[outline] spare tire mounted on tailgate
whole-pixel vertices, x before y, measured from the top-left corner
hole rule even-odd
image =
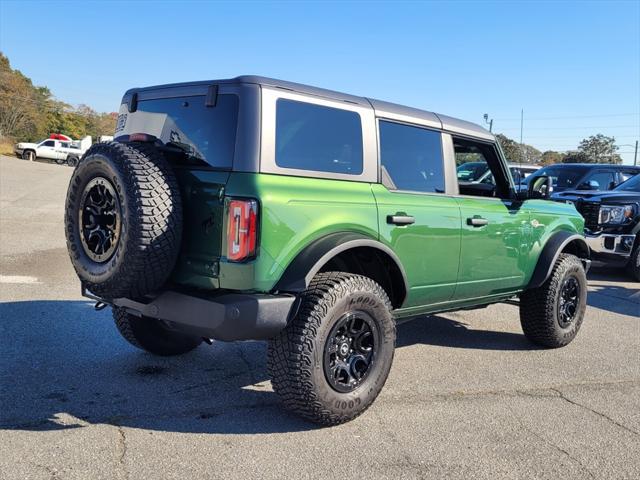
[[[175,264],[180,248],[182,229],[182,209],[179,189],[173,170],[160,152],[151,145],[139,143],[124,144],[115,142],[95,144],[87,152],[72,175],[66,201],[65,222],[67,245],[73,265],[85,288],[99,296],[112,299],[121,297],[138,298],[159,288],[165,283]]]

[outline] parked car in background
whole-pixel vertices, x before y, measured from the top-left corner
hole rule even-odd
[[[37,143],[29,143],[23,142],[15,144],[14,151],[17,156],[26,160],[32,161],[38,158],[53,160],[61,164],[67,163],[71,166],[75,165],[86,151],[91,147],[92,139],[89,135],[78,141],[67,141],[56,138],[49,138]]]
[[[486,162],[467,162],[457,166],[457,176],[459,181],[477,183],[487,183],[494,184],[495,182]],[[527,178],[541,168],[539,165],[525,164],[509,163],[508,166],[513,179],[517,183]]]
[[[556,193],[568,190],[587,190],[592,191],[611,190],[631,177],[640,173],[640,166],[605,164],[569,164],[550,165],[540,169],[520,183],[519,190],[526,191],[530,182],[542,176],[549,176],[552,181],[552,192]]]
[[[569,191],[554,194],[551,199],[566,203],[572,203],[585,220],[585,235],[591,251],[591,260],[613,266],[624,266],[635,279],[640,281],[640,175],[636,175],[610,191],[601,192]]]

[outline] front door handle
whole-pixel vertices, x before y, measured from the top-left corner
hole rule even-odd
[[[398,214],[392,215],[387,215],[387,224],[404,225],[409,225],[415,223],[415,218],[409,215],[396,213]]]
[[[488,225],[489,221],[486,219],[478,216],[474,216],[474,217],[467,218],[467,225],[469,225],[475,227],[479,227]]]

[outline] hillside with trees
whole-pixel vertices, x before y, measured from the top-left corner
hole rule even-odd
[[[615,143],[615,138],[606,136],[601,134],[594,135],[582,140],[579,144],[577,150],[566,152],[549,151],[541,152],[531,145],[521,144],[509,138],[502,134],[497,134],[496,136],[509,162],[518,163],[529,163],[543,165],[547,165],[557,163],[609,163],[618,164],[622,163],[622,158],[617,152],[619,148]]]
[[[65,103],[55,99],[47,87],[34,85],[30,78],[11,67],[9,59],[0,51],[0,142],[5,144],[17,141],[38,141],[52,133],[61,133],[77,139],[90,135],[95,138],[101,135],[112,135],[115,129],[116,113],[99,113],[84,104],[75,108]]]

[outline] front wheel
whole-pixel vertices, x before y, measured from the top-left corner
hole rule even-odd
[[[193,350],[202,343],[202,338],[171,330],[162,320],[146,317],[138,317],[129,313],[124,308],[112,307],[115,324],[122,337],[135,347],[153,354],[163,356],[172,356],[184,354]]]
[[[551,275],[542,286],[524,291],[520,297],[520,315],[521,325],[525,335],[532,342],[545,347],[554,348],[565,346],[575,338],[582,324],[586,307],[587,287],[586,273],[581,261],[575,255],[561,254],[554,265]]]
[[[339,272],[326,272],[317,275],[303,294],[297,315],[279,335],[270,341],[268,352],[268,368],[274,390],[281,398],[286,408],[307,419],[323,425],[333,425],[349,421],[364,412],[374,401],[385,383],[393,361],[396,331],[390,302],[386,293],[377,283],[367,277]]]
[[[36,157],[34,152],[32,150],[28,150],[23,152],[22,157],[25,160],[30,161],[34,161]]]
[[[629,275],[636,280],[640,282],[640,243],[637,239],[635,243],[636,243],[635,248],[634,248],[627,264],[626,269]]]

